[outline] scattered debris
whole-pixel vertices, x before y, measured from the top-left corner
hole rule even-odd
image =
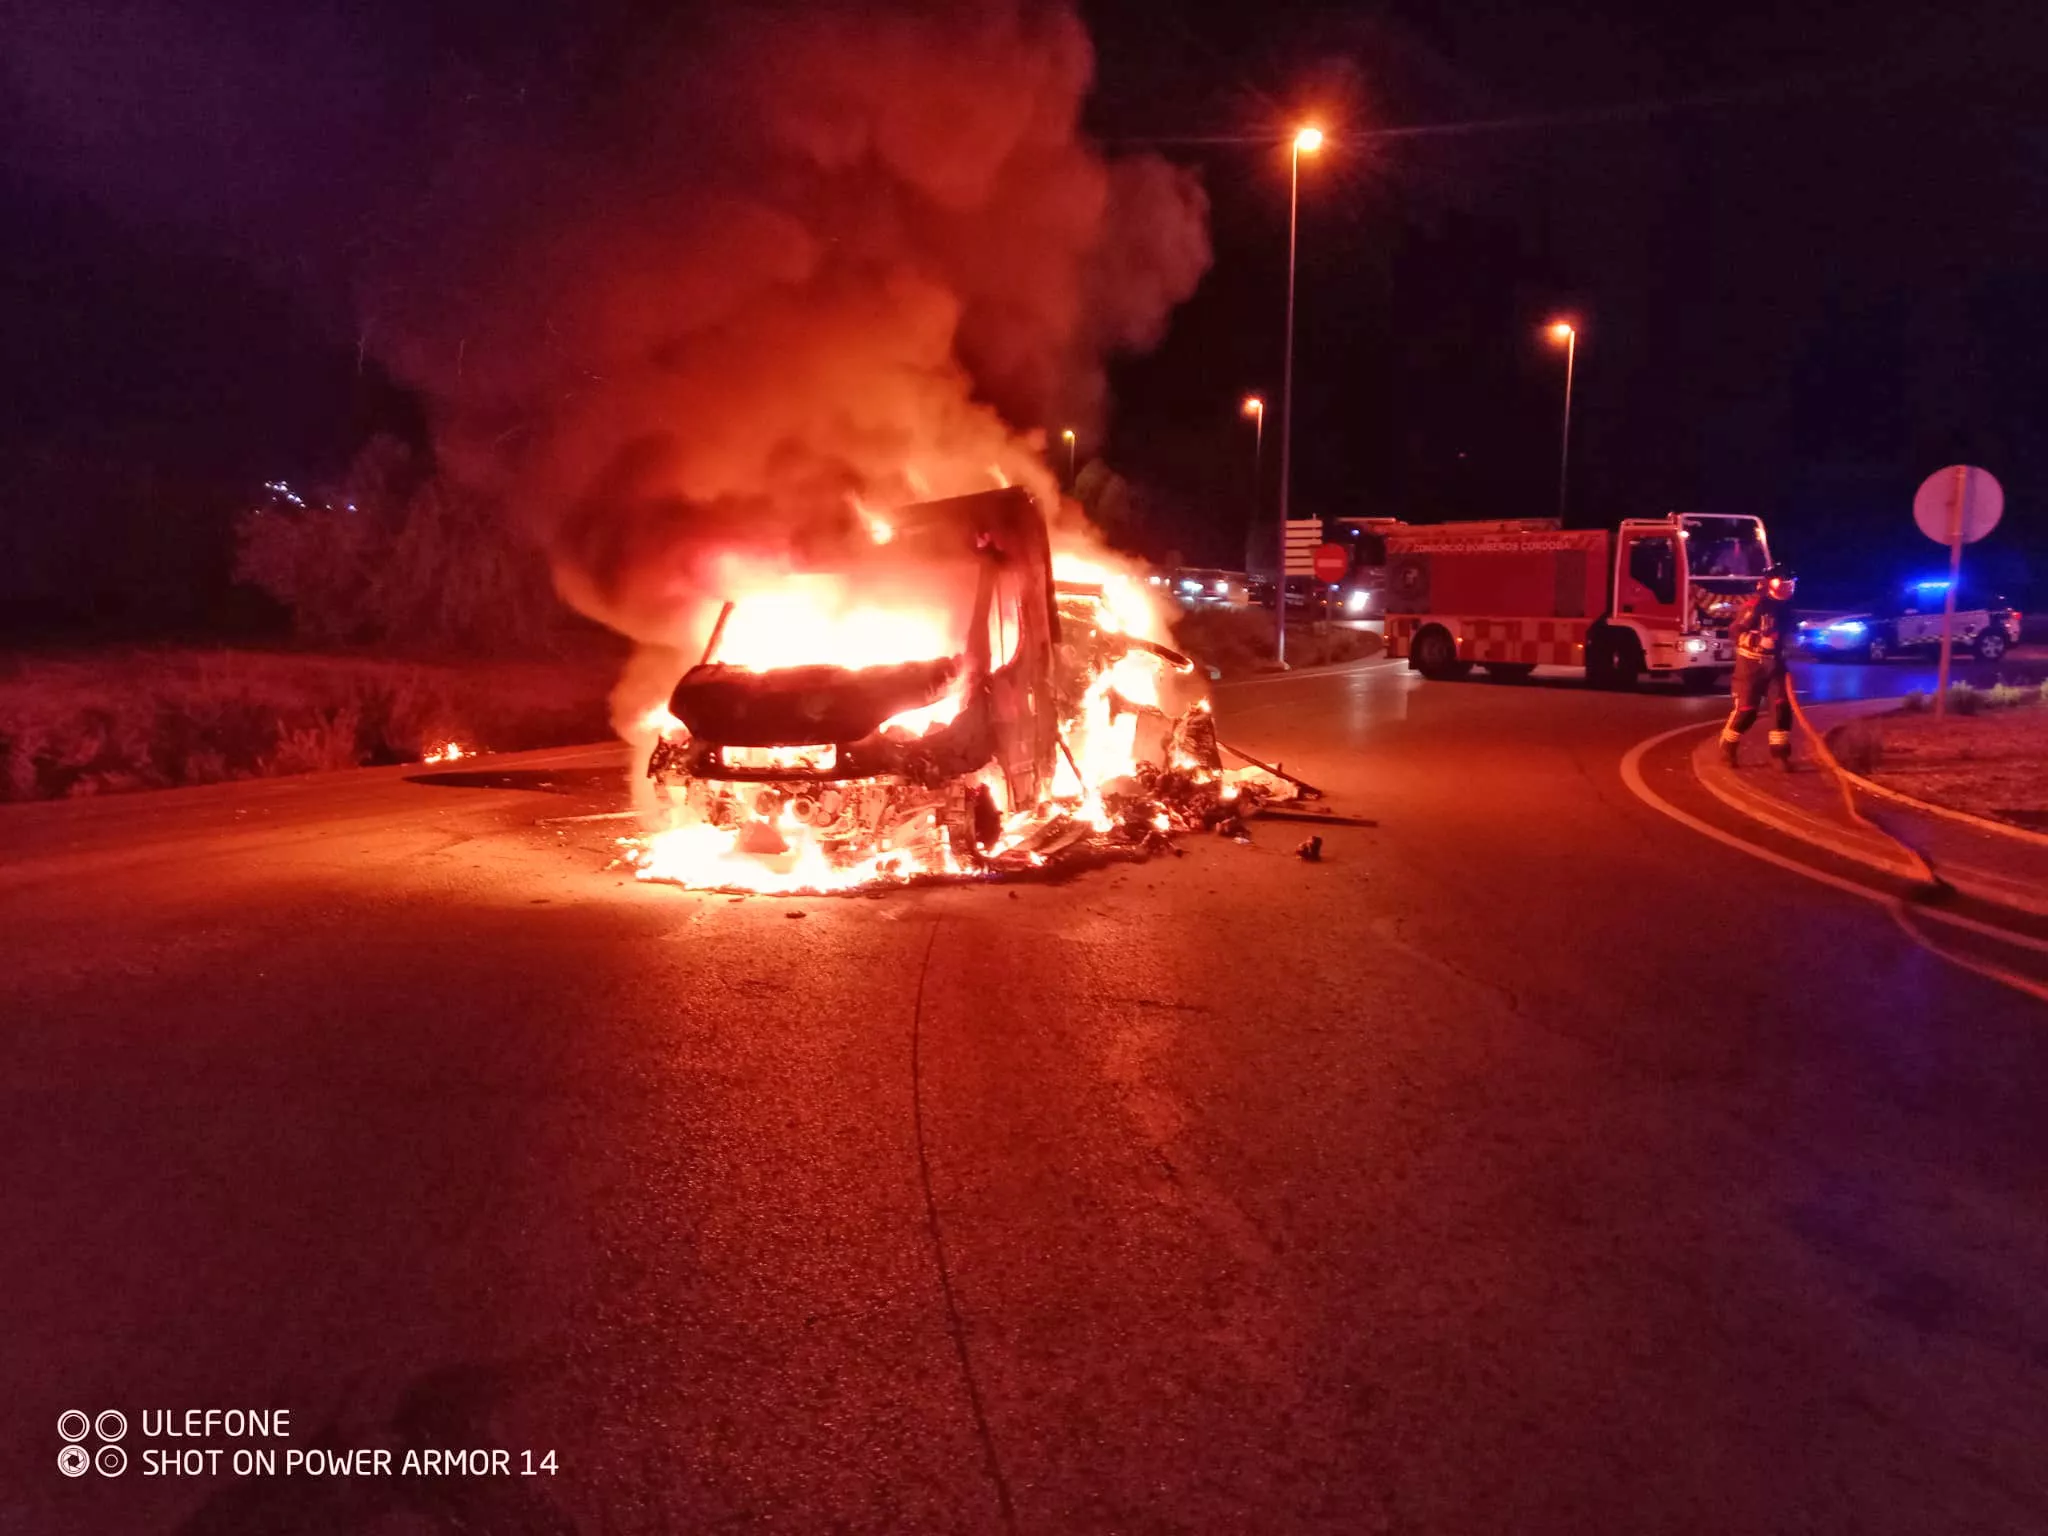
[[[856,529],[824,542],[801,573],[726,598],[700,658],[646,721],[656,738],[646,771],[667,811],[667,825],[624,843],[640,877],[702,888],[814,895],[940,880],[1017,876],[1147,858],[1173,850],[1176,833],[1205,831],[1249,843],[1249,822],[1269,807],[1323,798],[1316,786],[1218,741],[1213,713],[1189,658],[1142,631],[1164,632],[1156,606],[1135,578],[1073,551],[1052,552],[1040,509],[1021,487],[892,510],[886,554]],[[991,604],[1013,586],[1018,618]]]
[[[1297,856],[1306,862],[1320,862],[1322,853],[1323,840],[1320,835],[1313,835],[1298,845],[1295,851]]]

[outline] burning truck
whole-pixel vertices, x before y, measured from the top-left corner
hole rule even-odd
[[[1013,487],[875,513],[858,508],[809,539],[772,579],[751,578],[721,604],[700,658],[674,687],[647,770],[666,802],[666,826],[633,843],[629,856],[642,877],[703,888],[787,893],[841,891],[878,883],[1029,870],[1077,853],[1142,855],[1189,826],[1241,828],[1243,814],[1306,788],[1261,767],[1224,770],[1205,691],[1190,660],[1164,643],[1144,585],[1099,562],[1053,552],[1045,518],[1028,490]]]

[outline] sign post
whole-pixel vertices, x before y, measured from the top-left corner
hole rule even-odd
[[[1954,616],[1963,544],[1976,542],[1995,528],[2002,514],[2003,492],[1997,480],[1984,469],[1957,464],[1928,476],[1915,496],[1914,515],[1917,526],[1930,538],[1949,547],[1950,559],[1945,599],[1935,705],[1937,719],[1945,717],[1952,657]]]
[[[1312,595],[1312,610],[1316,617],[1317,634],[1327,633],[1330,614],[1330,605],[1327,592],[1320,589],[1341,581],[1351,568],[1351,552],[1348,545],[1326,541],[1316,548],[1312,561],[1312,572],[1318,588]]]

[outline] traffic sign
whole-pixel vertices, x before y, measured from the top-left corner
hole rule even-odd
[[[1285,575],[1311,575],[1313,571],[1315,552],[1323,542],[1323,526],[1320,519],[1289,519],[1284,529]]]
[[[1349,572],[1351,560],[1350,551],[1346,545],[1332,542],[1321,544],[1314,553],[1312,571],[1317,580],[1326,583],[1337,583]]]
[[[2003,507],[2003,489],[1990,473],[1976,466],[1952,465],[1926,478],[1916,494],[1913,513],[1917,525],[1928,537],[1950,548],[1949,576],[1946,586],[1934,710],[1937,720],[1945,717],[1953,644],[1954,615],[1963,546],[1983,538],[1999,523]]]
[[[1997,479],[1979,467],[1954,465],[1930,475],[1920,486],[1914,501],[1914,518],[1921,531],[1938,544],[1975,543],[1994,529],[2002,516],[2003,492]]]

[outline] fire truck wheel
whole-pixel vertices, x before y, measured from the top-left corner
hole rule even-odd
[[[1458,658],[1455,644],[1446,630],[1439,626],[1431,625],[1420,631],[1411,643],[1411,656],[1415,669],[1428,679],[1451,679],[1468,675],[1471,664]]]
[[[1632,634],[1622,632],[1601,635],[1592,643],[1587,678],[1596,687],[1621,690],[1632,690],[1638,685],[1643,665],[1643,657],[1638,643]]]
[[[1482,664],[1491,678],[1504,682],[1518,682],[1525,681],[1532,675],[1535,668],[1533,664],[1517,663],[1487,662]]]

